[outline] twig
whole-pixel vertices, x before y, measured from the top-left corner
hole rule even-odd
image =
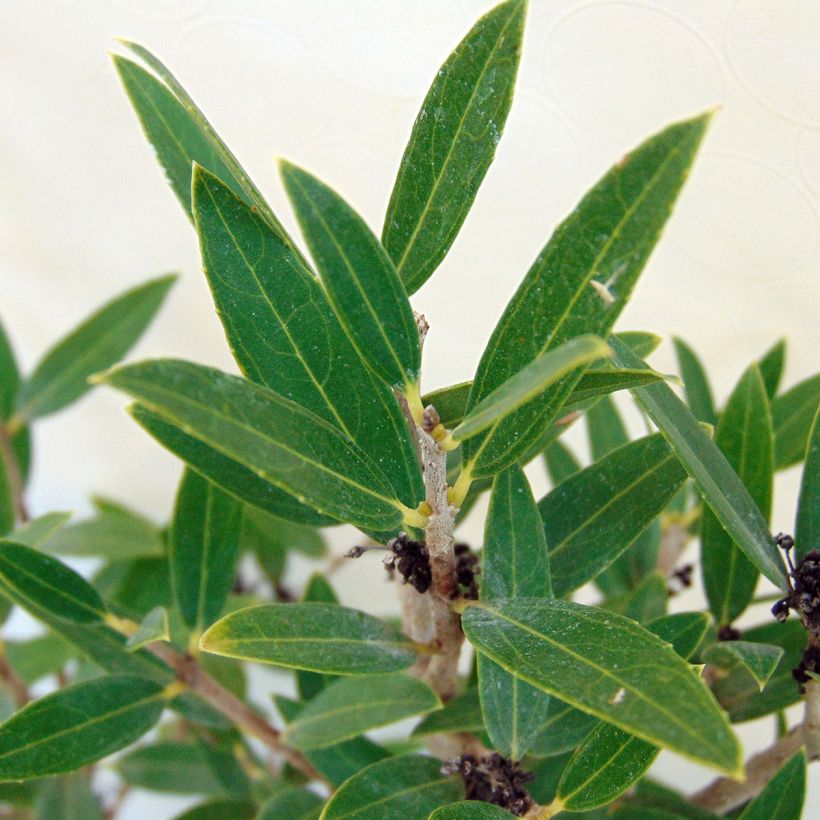
[[[166,644],[158,642],[150,645],[146,648],[169,666],[175,673],[178,680],[183,683],[201,698],[228,718],[240,729],[246,733],[255,737],[272,751],[280,756],[311,780],[320,780],[326,783],[326,778],[318,772],[304,755],[288,746],[282,740],[281,733],[262,717],[209,676],[191,655],[181,653]]]
[[[4,463],[9,483],[15,516],[20,523],[25,523],[30,519],[24,496],[24,484],[21,471],[16,457],[13,448],[11,435],[6,425],[0,422],[0,457]]]

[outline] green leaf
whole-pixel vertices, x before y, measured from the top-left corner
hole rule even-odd
[[[440,806],[463,798],[463,788],[454,778],[441,773],[441,760],[417,755],[401,755],[377,762],[363,769],[345,782],[332,796],[321,815],[322,820],[394,820],[398,817],[417,818],[426,817]]]
[[[101,556],[113,561],[123,561],[164,554],[164,546],[159,528],[149,520],[116,502],[96,497],[93,502],[98,514],[93,518],[60,530],[47,540],[44,548],[49,552],[66,555],[88,555]]]
[[[626,444],[629,440],[629,435],[614,402],[607,396],[590,406],[585,415],[588,437],[593,461],[597,461],[603,458],[612,451]]]
[[[496,327],[480,361],[468,406],[468,411],[534,358],[583,333],[606,337],[625,304],[655,244],[692,163],[710,118],[708,114],[668,127],[626,156],[590,191],[570,216],[559,226],[534,263]],[[583,372],[579,370],[557,383],[542,396],[524,406],[502,424],[467,443],[464,455],[466,471],[475,478],[498,472],[521,455],[533,440],[558,414]]]
[[[671,643],[672,647],[677,654],[686,659],[690,658],[702,642],[709,628],[710,619],[705,612],[685,612],[662,616],[645,625],[647,629],[666,642]]]
[[[5,458],[0,457],[0,535],[6,535],[14,526],[16,518],[13,482],[9,472],[7,462]]]
[[[603,721],[584,741],[569,761],[558,785],[557,802],[563,809],[571,811],[583,811],[607,804],[620,795],[645,773],[659,753],[659,748]]]
[[[551,483],[555,487],[571,476],[580,471],[581,465],[573,453],[567,446],[558,439],[550,444],[544,451],[544,459]]]
[[[44,355],[33,373],[22,385],[18,394],[14,419],[19,423],[56,412],[84,395],[91,387],[87,380],[89,376],[116,363],[132,348],[156,314],[176,276],[170,275],[161,277],[131,290],[107,303]]]
[[[636,587],[623,595],[605,600],[600,607],[640,623],[644,623],[662,617],[665,613],[669,595],[665,575],[659,571],[654,571],[643,579]]]
[[[336,679],[336,676],[300,670],[296,671],[297,689],[302,700],[310,700]],[[324,575],[317,572],[310,577],[304,591],[302,601],[330,604],[339,604],[338,599],[331,585]]]
[[[306,789],[296,788],[290,788],[276,795],[263,804],[255,820],[319,820],[324,801],[316,794]]]
[[[439,415],[441,424],[447,428],[456,427],[463,419],[468,395],[472,386],[472,381],[467,381],[431,392],[423,396],[421,400],[423,407],[434,405]]]
[[[469,606],[462,615],[464,631],[471,643],[509,671],[537,687],[644,740],[670,748],[686,756],[734,775],[741,771],[741,749],[710,691],[668,644],[630,620],[591,607],[560,600],[516,599]],[[675,709],[669,707],[668,691],[676,691]]]
[[[409,393],[417,389],[421,360],[419,333],[404,287],[388,255],[361,217],[333,190],[305,171],[285,162],[280,162],[280,171],[297,218],[321,277],[329,300],[339,320],[362,359],[384,381]]]
[[[65,512],[50,512],[31,520],[15,528],[9,535],[7,540],[33,548],[39,548],[45,544],[60,531],[71,517],[71,513]]]
[[[637,401],[658,427],[694,481],[700,493],[726,531],[762,573],[780,588],[785,588],[785,574],[778,554],[764,517],[725,457],[701,427],[693,415],[667,385],[663,382],[632,390]],[[617,363],[627,367],[638,367],[641,363],[627,347],[613,339]]]
[[[774,465],[772,421],[764,383],[756,365],[752,365],[743,375],[734,389],[720,418],[714,440],[744,485],[767,522],[769,518],[772,498]],[[718,624],[729,624],[745,610],[753,598],[759,574],[757,568],[736,545],[711,510],[705,508],[701,520],[701,557],[703,582],[710,608]]]
[[[461,441],[475,436],[490,427],[498,424],[520,407],[540,395],[549,387],[569,373],[602,357],[610,355],[610,349],[602,339],[594,336],[581,336],[570,340],[549,352],[543,353],[526,365],[471,408],[461,423],[451,434],[454,440]]]
[[[652,383],[663,380],[667,377],[655,371],[632,369],[620,369],[608,367],[602,367],[589,370],[583,374],[571,392],[563,409],[567,409],[584,406],[593,399],[600,397],[605,397],[612,393]]]
[[[334,788],[338,788],[344,782],[367,766],[390,756],[386,749],[361,736],[324,749],[308,750],[305,755],[314,767],[325,776]],[[274,701],[276,706],[286,723],[296,720],[304,707],[304,705],[275,694]]]
[[[12,415],[21,378],[12,346],[2,322],[0,322],[0,421],[7,421]]]
[[[524,0],[508,0],[484,15],[467,34],[439,70],[423,102],[404,153],[385,218],[382,240],[410,294],[428,279],[447,253],[464,221],[493,158],[511,105],[522,43],[526,6]]]
[[[809,439],[800,490],[795,535],[795,550],[797,557],[801,557],[820,543],[820,406],[815,416]]]
[[[240,463],[268,482],[283,489],[322,512],[357,525],[378,530],[390,530],[401,526],[403,505],[395,498],[384,476],[367,454],[334,427],[299,405],[261,386],[207,367],[174,360],[158,360],[118,368],[101,376],[99,380],[124,391],[201,441]]]
[[[27,608],[31,605],[45,610],[58,618],[79,623],[89,623],[101,620],[106,614],[106,607],[96,590],[78,574],[57,560],[28,547],[0,539],[0,592]]]
[[[724,668],[730,668],[740,663],[754,679],[761,691],[774,673],[784,653],[784,649],[778,646],[739,640],[721,642],[714,644],[707,649],[703,656],[703,661]]]
[[[195,633],[199,633],[219,617],[233,585],[238,554],[241,507],[239,503],[193,471],[186,469],[179,488],[169,541],[169,562],[175,601],[184,621]]]
[[[775,437],[775,465],[778,470],[786,468],[801,461],[805,455],[810,430],[820,402],[820,375],[815,375],[794,386],[773,400],[771,406]]]
[[[225,750],[200,744],[169,741],[161,741],[135,750],[120,758],[116,765],[117,772],[127,785],[151,791],[184,794],[227,795],[225,782],[243,781],[244,776],[234,756]]]
[[[737,665],[714,683],[713,690],[720,704],[728,713],[732,722],[741,722],[761,717],[781,710],[800,700],[799,688],[795,683],[792,672],[802,658],[806,642],[806,633],[799,621],[790,621],[782,624],[771,622],[743,633],[743,640],[783,647],[784,653],[769,681],[761,691],[756,681],[743,666]]]
[[[482,715],[478,687],[471,687],[461,694],[447,702],[443,707],[425,716],[412,731],[411,737],[419,737],[436,734],[467,732],[476,734],[484,732],[484,724]]]
[[[570,477],[538,503],[548,545],[552,580],[556,596],[562,596],[592,579],[622,554],[669,502],[686,477],[677,459],[661,436],[656,434],[626,444],[599,461]]]
[[[552,591],[546,541],[538,510],[526,477],[520,467],[514,465],[495,477],[485,529],[480,593],[482,601],[491,602],[499,598],[532,597],[552,597]],[[477,660],[481,706],[487,731],[494,746],[506,756],[519,761],[524,757],[547,717],[549,696],[512,675],[479,652]]]
[[[300,750],[325,748],[355,737],[373,729],[440,708],[442,704],[433,691],[423,683],[407,675],[399,673],[387,675],[381,674],[339,679],[325,688],[305,706],[295,721],[289,724],[285,737],[288,744]]]
[[[227,798],[212,799],[190,809],[176,816],[173,820],[224,820],[228,817],[232,820],[255,820],[257,809],[255,803],[248,800],[239,800]]]
[[[331,424],[366,450],[387,474],[398,497],[413,508],[423,497],[423,485],[408,426],[392,390],[372,374],[359,357],[327,300],[320,283],[250,207],[238,199],[221,181],[199,168],[193,176],[194,211],[205,273],[234,356],[245,375],[303,406]]]
[[[787,342],[786,338],[782,338],[769,349],[759,361],[758,363],[765,386],[768,398],[773,400],[776,395],[782,376],[785,364],[785,360],[787,347]]]
[[[740,820],[769,820],[773,818],[780,820],[801,820],[806,790],[806,752],[801,749],[784,764],[756,798],[748,804],[740,816]]]
[[[136,403],[128,409],[134,420],[164,447],[179,457],[198,473],[221,487],[236,498],[275,516],[292,521],[319,526],[331,525],[337,523],[334,519],[322,515],[300,502],[291,495],[272,485],[244,466],[188,434],[159,415]]]
[[[642,534],[602,573],[595,578],[595,584],[608,597],[623,595],[636,588],[646,576],[652,573],[657,565],[662,538],[662,530],[660,518],[656,518]]]
[[[34,820],[55,820],[103,820],[103,813],[98,799],[90,787],[89,778],[83,773],[78,772],[60,777],[48,779],[39,786],[34,808]]]
[[[30,685],[49,675],[56,673],[75,656],[72,646],[57,635],[48,633],[39,637],[21,642],[5,641],[3,646],[10,665],[24,682]]]
[[[294,244],[248,175],[182,86],[164,64],[148,50],[138,44],[121,39],[120,43],[137,55],[158,77],[151,74],[133,62],[117,55],[113,55],[114,64],[151,145],[187,215],[191,216],[192,165],[196,162],[224,181],[236,195],[258,210],[272,230],[294,249]]]
[[[126,648],[130,651],[134,651],[154,642],[170,640],[170,635],[167,611],[162,607],[155,607],[142,620],[137,630],[127,639]]]
[[[551,697],[547,720],[540,728],[539,733],[532,746],[531,753],[538,756],[552,756],[561,754],[574,749],[589,733],[597,725],[598,721],[594,716],[581,711],[563,702],[555,697]]]
[[[215,624],[203,635],[199,645],[204,651],[219,655],[332,674],[353,675],[384,673],[401,670],[411,665],[417,659],[411,643],[385,623],[366,613],[336,605],[319,603],[287,603],[253,607],[230,613]]]
[[[27,779],[74,770],[100,759],[132,743],[148,731],[158,720],[166,702],[163,686],[155,682],[130,676],[108,676],[62,689],[26,706],[0,726],[0,780]]]
[[[703,364],[695,352],[688,344],[678,337],[674,337],[673,341],[680,371],[684,385],[687,403],[693,415],[699,420],[714,426],[717,422],[717,416],[710,386]]]
[[[651,353],[655,351],[662,341],[662,337],[654,333],[643,331],[622,331],[615,335],[632,349],[635,354],[642,359],[646,359]]]
[[[467,801],[461,801],[440,807],[430,814],[428,820],[508,820],[510,813],[501,807],[488,803],[472,800]]]

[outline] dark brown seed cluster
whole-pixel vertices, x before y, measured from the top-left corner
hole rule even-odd
[[[387,542],[387,548],[394,554],[384,559],[384,565],[389,573],[396,571],[401,575],[404,583],[409,583],[418,593],[423,593],[428,590],[432,582],[432,574],[428,550],[425,543],[412,540],[405,533],[401,533],[396,537]]]
[[[717,641],[736,641],[740,639],[741,635],[740,631],[728,625],[721,625],[717,631]]]
[[[779,622],[785,621],[790,610],[794,610],[799,616],[808,630],[814,635],[820,635],[820,551],[813,550],[804,555],[796,565],[792,562],[791,551],[795,545],[791,536],[780,534],[777,537],[777,545],[785,552],[788,568],[788,579],[790,590],[788,595],[774,604],[772,612]]]
[[[687,588],[691,587],[692,583],[693,564],[686,564],[675,569],[670,576],[667,591],[670,597],[675,595]]]
[[[466,799],[487,802],[502,807],[516,816],[522,816],[532,807],[533,802],[528,792],[523,786],[534,779],[533,774],[520,768],[519,764],[504,757],[497,753],[493,753],[485,757],[480,758],[467,754],[447,762],[441,770],[447,774],[460,773],[466,788]]]
[[[479,558],[466,543],[458,543],[454,545],[455,565],[455,577],[456,583],[453,593],[454,597],[461,597],[471,600],[477,600],[479,596],[477,577],[480,573]]]
[[[800,685],[801,694],[804,693],[805,684],[811,680],[810,672],[820,676],[820,648],[813,646],[809,646],[805,651],[800,664],[796,668],[792,670],[792,674],[795,679]]]

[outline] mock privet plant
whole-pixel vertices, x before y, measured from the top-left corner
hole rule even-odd
[[[820,615],[818,375],[782,392],[783,340],[745,369],[724,406],[715,406],[704,367],[689,345],[674,340],[686,402],[645,360],[661,340],[654,333],[612,330],[673,207],[707,129],[709,113],[667,127],[620,159],[554,232],[503,312],[472,380],[422,395],[424,306],[408,300],[444,258],[479,190],[510,108],[524,30],[525,1],[507,0],[478,21],[437,73],[411,133],[379,239],[338,192],[293,163],[279,168],[311,258],[302,253],[222,140],[167,68],[146,49],[127,41],[114,63],[158,160],[198,236],[205,274],[242,378],[189,362],[165,359],[114,367],[151,322],[174,278],[159,278],[110,302],[45,355],[31,376],[20,376],[6,335],[0,335],[0,528],[0,584],[5,616],[18,605],[45,625],[42,637],[4,643],[0,661],[5,721],[0,727],[0,798],[24,817],[114,817],[130,788],[200,796],[187,818],[481,818],[577,814],[589,817],[800,817],[808,762],[820,756]],[[135,399],[129,410],[137,423],[184,464],[172,520],[162,528],[108,498],[95,499],[95,516],[75,524],[61,511],[30,517],[25,502],[32,423],[80,398],[94,382],[113,386]],[[342,522],[363,533],[344,561],[383,559],[401,602],[400,624],[361,610],[338,605],[321,531]],[[662,747],[716,770],[716,781],[695,795],[684,795],[646,774]],[[773,474],[805,461],[794,528],[775,537],[769,532]],[[278,716],[246,695],[246,664],[270,664],[293,671],[298,698],[271,692]],[[694,579],[682,551],[699,537],[704,611],[677,611],[674,595]],[[772,716],[773,745],[746,761],[732,724]],[[459,521],[481,494],[489,494],[483,545],[458,542]],[[656,431],[632,440],[611,394],[627,390]],[[291,551],[307,553],[323,568],[299,591],[283,578]],[[583,467],[561,435],[578,423],[586,425],[593,462]],[[543,461],[554,489],[536,502],[522,467]],[[54,556],[97,555],[102,567],[87,581]],[[416,716],[410,735],[375,742],[368,732]],[[590,581],[600,593],[597,606],[581,605],[572,596]],[[806,716],[790,728],[784,709],[804,699]],[[757,626],[739,629],[738,617],[763,602]],[[114,792],[96,776],[103,766],[121,784]],[[58,685],[36,700],[32,688],[48,678]],[[761,575],[779,591],[755,597]]]

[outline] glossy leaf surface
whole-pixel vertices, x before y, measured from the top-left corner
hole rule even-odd
[[[432,690],[423,683],[407,675],[398,673],[390,675],[382,674],[339,679],[328,686],[309,702],[287,729],[286,742],[295,748],[302,750],[327,747],[358,736],[373,729],[440,708],[441,702]]]
[[[441,762],[434,758],[412,755],[401,755],[377,762],[363,769],[348,780],[337,790],[326,805],[321,816],[323,820],[393,820],[397,817],[426,817],[439,806],[463,798],[463,788],[455,778],[441,774]]]
[[[785,587],[784,570],[764,517],[725,457],[701,427],[688,409],[664,382],[632,390],[636,399],[658,427],[694,481],[699,491],[725,530],[763,574],[779,587]],[[616,360],[621,366],[638,367],[642,364],[627,347],[613,339],[611,343],[616,351]]]
[[[575,706],[647,741],[665,746],[693,759],[734,774],[740,769],[741,749],[711,693],[669,645],[630,620],[594,608],[559,600],[514,599],[467,607],[462,617],[465,633],[473,645],[519,677]],[[668,693],[672,687],[678,694],[674,711],[669,708]]]
[[[87,380],[89,376],[115,364],[132,348],[156,314],[176,276],[164,276],[133,289],[107,303],[44,355],[32,374],[21,386],[17,399],[15,418],[29,420],[56,412],[79,398],[92,388]]]
[[[562,596],[593,578],[619,556],[666,506],[685,479],[685,473],[678,460],[660,435],[655,434],[629,443],[564,481],[538,503],[548,546],[553,587],[557,596]]]
[[[714,644],[705,651],[703,658],[706,662],[722,667],[732,667],[740,663],[754,679],[761,690],[771,678],[784,654],[784,649],[779,646],[739,640],[737,641],[725,641]]]
[[[56,617],[78,623],[87,623],[98,621],[105,616],[106,607],[96,590],[78,574],[57,560],[34,549],[7,541],[0,541],[0,591],[17,602],[26,601],[29,605],[44,609]]]
[[[26,779],[75,770],[129,745],[150,729],[158,720],[165,703],[162,686],[149,680],[125,676],[109,676],[76,685],[48,695],[28,705],[0,726],[0,779]]]
[[[333,519],[320,514],[291,495],[266,481],[246,467],[192,436],[142,405],[134,404],[128,409],[134,420],[164,447],[184,461],[188,466],[238,499],[275,516],[300,523],[322,526],[338,523]]]
[[[406,388],[416,383],[421,365],[419,334],[404,287],[387,253],[361,217],[333,190],[303,170],[283,161],[279,168],[298,220],[334,311],[362,359],[388,384]]]
[[[401,506],[381,472],[367,455],[337,429],[302,407],[265,388],[210,368],[175,360],[159,360],[118,368],[100,377],[108,384],[124,391],[203,442],[322,512],[361,526],[387,530],[400,526],[402,519]]]
[[[203,635],[199,646],[205,651],[220,655],[326,673],[355,675],[384,673],[408,667],[415,661],[415,654],[409,641],[383,622],[362,612],[330,604],[314,603],[272,604],[240,610],[223,617]]]
[[[480,401],[467,412],[464,419],[452,433],[454,439],[459,442],[472,437],[493,425],[502,423],[504,419],[520,407],[541,394],[550,386],[569,373],[602,357],[609,355],[609,348],[603,340],[594,336],[582,336],[570,340],[550,351],[540,355],[513,375]]]
[[[562,224],[539,255],[499,321],[482,356],[468,403],[468,410],[539,355],[585,332],[606,337],[627,301],[657,239],[686,177],[709,120],[709,114],[673,125],[646,141],[603,177]],[[524,406],[498,426],[471,440],[465,450],[465,467],[476,477],[497,472],[519,457],[556,416],[583,372],[579,371],[558,382],[542,396]]]
[[[675,337],[673,340],[679,367],[684,385],[687,403],[694,416],[701,421],[715,426],[717,419],[711,388],[704,368],[700,359],[693,349],[682,339]]]
[[[482,554],[480,595],[482,601],[491,602],[497,599],[520,597],[547,598],[552,596],[547,546],[538,510],[526,477],[520,467],[514,465],[495,477],[485,529],[484,547]],[[479,652],[477,660],[481,706],[487,731],[493,744],[502,754],[515,760],[522,760],[546,719],[550,698],[544,692],[517,678]]]
[[[509,0],[489,12],[476,23],[439,70],[424,100],[403,156],[386,214],[382,240],[410,294],[416,291],[429,277],[449,250],[476,196],[479,187],[491,163],[510,108],[520,54],[526,6],[524,0]]]
[[[802,460],[805,454],[810,430],[820,402],[820,375],[815,375],[794,386],[772,401],[772,414],[775,436],[775,465],[777,469],[784,469]]]
[[[173,589],[178,609],[187,625],[199,633],[220,615],[234,582],[236,564],[238,556],[241,505],[217,487],[191,470],[186,470],[179,488],[169,542],[169,560]]]
[[[759,361],[758,363],[765,386],[768,397],[772,400],[776,395],[782,378],[785,361],[787,346],[787,340],[783,337],[769,349]]]
[[[414,507],[423,495],[422,481],[406,422],[391,389],[375,377],[363,363],[330,306],[318,280],[305,269],[298,256],[273,233],[260,215],[239,199],[218,179],[199,168],[194,174],[194,210],[204,269],[234,357],[247,378],[269,387],[317,415],[363,447],[384,470],[401,500]]]
[[[766,785],[757,797],[748,804],[740,816],[740,820],[769,820],[773,818],[780,820],[801,820],[806,790],[806,752],[802,750],[786,761],[777,773]]]
[[[774,463],[772,421],[764,383],[757,367],[753,365],[743,375],[730,396],[717,427],[714,440],[744,485],[767,522],[770,514],[773,488]],[[758,578],[758,569],[735,544],[711,510],[707,508],[703,512],[701,522],[701,556],[703,580],[710,608],[718,624],[729,624],[744,611],[752,599]]]

